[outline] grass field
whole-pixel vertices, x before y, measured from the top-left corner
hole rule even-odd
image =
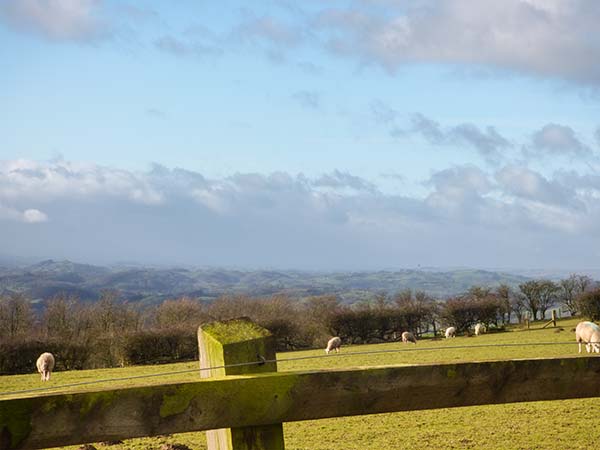
[[[300,422],[284,424],[286,449],[320,450],[439,449],[466,448],[489,449],[588,449],[600,442],[600,398],[588,399],[496,405],[374,415]],[[573,330],[578,320],[570,319],[558,322],[559,328],[522,330],[517,329],[501,333],[491,333],[476,337],[459,337],[449,340],[423,340],[416,345],[397,343],[343,347],[342,353],[325,358],[294,361],[297,356],[322,355],[322,349],[278,354],[279,371],[389,365],[396,364],[427,364],[449,362],[564,356],[570,356],[577,353]],[[50,385],[56,388],[55,392],[67,392],[107,387],[156,384],[197,380],[197,372],[109,382],[70,388],[60,388],[67,384],[196,369],[198,363],[182,363],[170,365],[130,367],[126,368],[54,373]],[[164,443],[182,443],[193,449],[206,449],[204,433],[189,433],[155,438],[133,439],[106,449],[158,449]],[[39,374],[0,377],[0,393],[40,387]],[[489,344],[528,344],[541,342],[558,344],[545,346],[478,347]],[[351,353],[383,350],[399,350],[368,355]]]

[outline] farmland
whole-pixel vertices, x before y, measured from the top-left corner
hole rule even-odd
[[[598,399],[585,399],[548,402],[523,403],[386,414],[290,423],[284,425],[286,449],[373,449],[396,448],[556,448],[588,448],[600,438],[597,424],[588,411],[598,410]],[[322,349],[278,354],[280,371],[408,364],[431,364],[449,362],[567,356],[577,353],[573,330],[577,320],[560,320],[557,328],[523,330],[518,328],[502,333],[492,333],[477,337],[460,337],[450,340],[422,340],[415,346],[397,343],[343,347],[342,353],[324,358],[295,360],[299,357],[323,355]],[[56,392],[64,392],[121,386],[145,385],[197,380],[198,375],[193,371],[197,366],[196,362],[156,366],[144,366],[88,371],[56,372],[49,385],[56,387]],[[110,448],[119,449],[144,449],[159,448],[164,442],[183,443],[194,449],[205,449],[204,433],[190,433],[179,435],[130,440]],[[0,391],[7,392],[40,387],[39,375],[28,374],[0,377]],[[59,386],[97,380],[136,377],[144,375],[153,375],[187,370],[191,372],[144,378],[138,378],[67,388]],[[547,343],[548,345],[514,345]]]

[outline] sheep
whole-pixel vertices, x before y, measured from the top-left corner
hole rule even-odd
[[[404,331],[401,336],[402,342],[405,343],[411,342],[415,344],[417,343],[417,342],[416,338],[412,332],[408,331]]]
[[[41,381],[49,381],[51,373],[55,365],[55,358],[50,352],[46,352],[41,354],[37,360],[36,364],[38,371],[41,375]]]
[[[481,323],[477,323],[474,328],[475,334],[477,336],[486,332],[486,330],[485,325]]]
[[[335,350],[337,354],[338,353],[339,353],[341,345],[342,342],[340,337],[332,337],[328,342],[325,351],[328,355],[331,351]]]
[[[448,338],[455,337],[456,335],[456,328],[454,327],[448,327],[445,332],[445,337]]]
[[[588,353],[593,352],[600,353],[600,327],[596,324],[592,322],[584,321],[578,324],[575,331],[579,349],[579,353],[581,353],[581,345],[583,341],[586,345],[586,349]]]

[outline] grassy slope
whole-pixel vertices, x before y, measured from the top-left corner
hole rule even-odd
[[[286,449],[314,450],[339,449],[456,448],[552,449],[587,449],[600,440],[600,430],[592,412],[600,409],[600,398],[589,399],[445,409],[319,420],[285,424]],[[477,337],[458,337],[452,340],[422,341],[416,346],[399,343],[343,347],[341,354],[320,359],[296,361],[284,361],[299,356],[321,355],[323,350],[315,350],[280,354],[279,371],[382,365],[469,361],[574,355],[577,351],[572,330],[577,320],[566,320],[559,323],[564,331],[554,329],[493,333]],[[146,366],[117,369],[54,373],[51,383],[61,391],[60,385],[84,381],[195,369],[197,363],[184,363],[165,366]],[[194,449],[205,449],[204,433],[190,433],[166,437],[131,440],[112,449],[154,449],[166,442],[184,443]],[[38,374],[0,377],[0,392],[40,387]],[[197,373],[190,373],[118,382],[119,386],[138,384],[150,384],[197,379]],[[481,344],[529,343],[556,342],[566,345],[477,348]],[[350,356],[352,352],[396,349],[400,352]]]

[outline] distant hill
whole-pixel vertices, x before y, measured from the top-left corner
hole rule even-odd
[[[297,298],[315,295],[336,294],[346,302],[351,303],[371,297],[373,293],[382,292],[393,294],[405,289],[420,290],[438,298],[444,298],[467,291],[472,285],[497,286],[502,283],[515,286],[530,278],[516,274],[483,270],[461,269],[437,271],[430,268],[421,270],[406,269],[397,271],[329,272],[216,269],[133,267],[106,267],[63,261],[46,260],[32,265],[0,267],[0,293],[22,292],[33,299],[48,298],[60,293],[77,295],[84,301],[93,301],[99,298],[101,291],[107,289],[119,291],[123,298],[146,304],[158,303],[168,298],[187,296],[211,299],[227,294],[243,294],[251,296],[265,296],[282,293]]]

